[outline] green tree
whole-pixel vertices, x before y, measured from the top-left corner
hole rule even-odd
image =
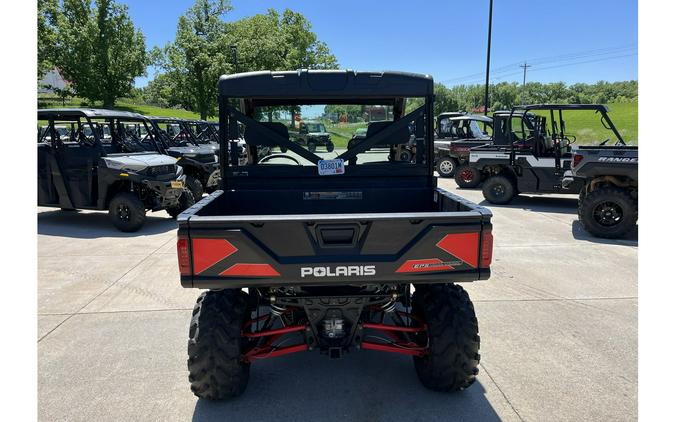
[[[229,72],[232,68],[227,59],[228,49],[222,46],[227,24],[221,19],[231,8],[229,1],[221,0],[196,0],[194,4],[184,15],[179,18],[175,41],[160,49],[153,50],[153,57],[156,64],[166,72],[162,84],[175,92],[172,96],[175,101],[178,97],[184,100],[184,106],[200,113],[202,120],[215,114],[217,91],[217,81],[220,75]]]
[[[439,114],[443,112],[456,111],[459,109],[458,103],[451,90],[444,85],[439,83],[434,83],[434,92],[436,97],[435,102],[435,108],[434,113]]]
[[[235,70],[230,47],[236,46],[239,72],[262,70],[291,70],[301,68],[337,68],[337,61],[324,43],[318,40],[316,34],[311,31],[311,23],[299,13],[287,9],[282,14],[271,8],[266,14],[258,14],[225,24],[222,19],[231,8],[229,1],[196,0],[194,5],[179,20],[175,41],[160,49],[153,50],[154,63],[167,75],[161,85],[174,89],[173,102],[180,101],[188,109],[198,111],[203,118],[215,115],[217,95],[217,80],[221,75],[231,73]]]
[[[38,34],[37,41],[37,60],[38,58],[37,76],[39,82],[44,74],[53,68],[56,54],[55,48],[57,43],[57,23],[59,12],[58,0],[38,0],[38,15],[37,30]]]
[[[92,4],[87,0],[63,0],[62,9],[58,21],[58,39],[55,62],[63,72],[65,77],[71,81],[74,91],[80,96],[94,102],[102,100],[104,107],[112,107],[117,99],[130,93],[135,78],[145,74],[147,59],[144,35],[135,28],[129,17],[126,6],[120,5],[111,0],[97,0]]]

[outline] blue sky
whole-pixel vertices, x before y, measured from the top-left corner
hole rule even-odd
[[[271,7],[280,10],[287,8],[303,13],[310,21],[320,40],[325,41],[336,56],[341,67],[359,70],[400,70],[432,74],[435,80],[450,86],[461,83],[480,83],[484,79],[488,8],[489,0],[389,0],[385,1],[363,0],[318,1],[314,0],[232,0],[233,9],[224,19],[229,21],[264,12]],[[491,74],[493,82],[522,80],[522,70],[517,65],[527,60],[534,65],[528,69],[528,81],[550,82],[559,81],[570,83],[637,79],[637,0],[567,0],[563,2],[542,0],[494,0]],[[128,5],[132,19],[145,35],[148,48],[157,45],[161,46],[173,39],[178,17],[193,4],[193,0],[119,0]],[[144,86],[152,75],[151,69],[148,76],[137,80],[137,86]]]

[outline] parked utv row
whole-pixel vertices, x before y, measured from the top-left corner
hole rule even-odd
[[[113,225],[121,231],[134,232],[143,226],[147,211],[166,210],[173,218],[203,196],[204,190],[215,190],[219,181],[217,131],[210,123],[158,117],[149,118],[139,114],[112,110],[82,109],[38,109],[38,205],[69,210],[85,209],[109,211]]]
[[[482,192],[487,201],[494,204],[508,204],[520,193],[536,193],[579,194],[579,218],[587,232],[599,237],[621,237],[635,227],[637,219],[637,147],[627,146],[609,116],[607,107],[596,104],[541,104],[514,107],[511,111],[495,112],[492,121],[493,136],[489,139],[468,138],[468,133],[456,129],[463,126],[468,127],[480,117],[471,115],[439,116],[437,135],[443,136],[447,127],[451,132],[446,147],[437,139],[437,151],[457,151],[454,145],[463,147],[468,143],[463,164],[456,170],[455,179],[459,187],[470,188],[482,185]],[[577,139],[567,128],[565,117],[574,112],[594,112],[609,136],[597,146],[575,146]],[[459,160],[462,156],[455,152],[451,159],[449,153],[437,153],[437,169],[442,175],[444,160]],[[607,145],[613,137],[616,145]]]

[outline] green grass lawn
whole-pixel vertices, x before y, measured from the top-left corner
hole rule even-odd
[[[591,111],[565,111],[563,117],[565,121],[567,134],[568,133],[577,137],[576,145],[586,145],[597,144],[608,138],[615,139],[612,133],[603,127],[600,121],[600,117]],[[609,116],[627,144],[638,145],[638,103],[616,103],[607,105],[609,109]]]
[[[367,127],[367,122],[360,122],[358,123],[349,123],[327,124],[326,128],[330,135],[332,140],[336,147],[341,148],[346,148],[348,142],[351,138],[354,132],[358,129]]]
[[[114,108],[118,110],[133,112],[148,116],[174,117],[188,119],[199,119],[199,114],[184,109],[168,108],[164,108],[145,104],[141,104],[133,100],[121,98],[117,101]],[[97,108],[101,108],[100,105],[91,106],[86,104],[84,100],[80,98],[73,98],[66,100],[65,104],[60,101],[41,101],[39,97],[38,102],[38,108],[84,107]],[[214,117],[208,120],[216,120]]]

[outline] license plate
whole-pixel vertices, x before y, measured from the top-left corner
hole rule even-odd
[[[344,163],[344,159],[333,159],[329,160],[322,160],[318,161],[318,169],[319,175],[333,175],[344,174],[345,170]]]
[[[183,187],[183,182],[181,181],[171,181],[171,188],[178,189],[182,189]]]

